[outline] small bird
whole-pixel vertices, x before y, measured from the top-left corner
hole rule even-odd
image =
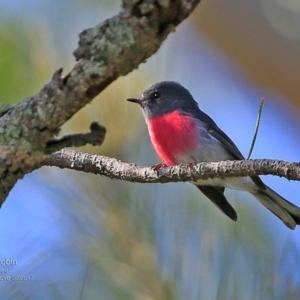
[[[212,162],[230,160],[244,160],[243,156],[237,147],[233,142],[217,125],[210,117],[199,109],[198,104],[188,90],[176,81],[163,81],[152,85],[145,90],[138,98],[128,98],[127,101],[138,103],[140,106],[147,125],[152,145],[164,164],[168,166],[176,164],[185,164],[203,162]],[[241,190],[248,192],[280,219],[288,228],[293,229],[300,224],[300,208],[285,199],[263,183],[259,176],[252,176],[250,177],[224,178],[218,178],[203,180],[199,180],[193,184],[218,208],[233,221],[237,221],[237,213],[227,200],[224,194],[225,188]]]

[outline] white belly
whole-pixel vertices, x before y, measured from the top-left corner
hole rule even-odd
[[[218,186],[237,190],[241,190],[250,192],[254,192],[258,190],[258,188],[251,178],[249,177],[233,177],[231,178],[227,178],[221,179],[223,178],[218,178],[203,180],[199,180],[195,183],[198,185],[205,185]]]

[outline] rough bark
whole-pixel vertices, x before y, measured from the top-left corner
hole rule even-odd
[[[0,111],[0,206],[16,182],[26,174],[42,166],[46,154],[57,149],[58,143],[53,143],[54,135],[58,133],[60,126],[64,123],[102,91],[113,81],[119,77],[125,75],[137,67],[148,58],[157,51],[170,32],[174,31],[175,27],[191,13],[200,0],[139,0],[124,0],[122,8],[119,14],[94,27],[83,31],[79,37],[79,47],[73,52],[78,62],[66,76],[62,77],[62,69],[55,72],[51,80],[45,84],[41,91],[31,97],[23,99],[13,107]],[[74,144],[74,139],[67,139],[60,145],[67,146]]]
[[[169,167],[158,168],[144,167],[140,167],[134,164],[122,162],[114,158],[77,152],[70,150],[64,150],[48,155],[42,163],[46,166],[53,166],[102,175],[114,179],[118,179],[132,182],[149,183],[160,183],[184,181],[194,181],[200,179],[204,179],[220,177],[230,177],[262,175],[274,175],[287,178],[289,180],[300,180],[300,163],[294,163],[277,160],[264,159],[258,160],[226,161],[206,163],[201,163],[189,165],[176,165]]]

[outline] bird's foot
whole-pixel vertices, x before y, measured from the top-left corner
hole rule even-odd
[[[151,167],[151,170],[152,168],[155,172],[156,171],[162,168],[169,167],[167,165],[163,163],[158,163],[160,164],[157,164]]]
[[[189,168],[193,168],[192,167],[198,164],[198,162],[191,162],[187,164],[188,169]]]

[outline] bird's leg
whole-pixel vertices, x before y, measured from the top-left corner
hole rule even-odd
[[[192,162],[191,162],[187,164],[188,169],[189,168],[193,168],[192,167],[198,164],[198,162],[194,162],[196,161]]]
[[[167,165],[163,163],[159,163],[159,164],[154,165],[150,168],[153,169],[155,171],[161,169],[162,168],[169,167]]]

